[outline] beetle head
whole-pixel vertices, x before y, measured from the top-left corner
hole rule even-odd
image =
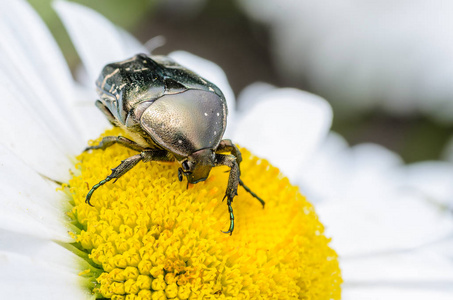
[[[206,180],[211,170],[214,166],[215,155],[212,149],[202,149],[193,153],[186,158],[180,161],[182,168],[179,168],[178,173],[179,180],[182,181],[184,175],[187,179],[189,183],[195,184],[202,181]]]

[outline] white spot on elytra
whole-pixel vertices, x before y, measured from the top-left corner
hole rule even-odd
[[[182,144],[182,140],[178,140],[178,143],[181,144]]]
[[[218,116],[221,114],[217,113],[217,117]]]
[[[218,132],[214,131],[214,135],[218,134],[216,133]]]
[[[206,116],[208,116],[208,114],[206,113],[203,114]]]

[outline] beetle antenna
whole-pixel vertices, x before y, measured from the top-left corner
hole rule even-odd
[[[249,193],[254,197],[262,204],[263,208],[265,207],[265,202],[249,188],[245,185],[241,179],[239,179],[239,184]]]

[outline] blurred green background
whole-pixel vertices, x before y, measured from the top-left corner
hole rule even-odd
[[[165,54],[175,50],[185,50],[215,62],[223,68],[236,95],[247,85],[257,81],[262,81],[281,87],[290,86],[310,91],[310,85],[303,80],[284,80],[274,64],[271,50],[269,28],[261,24],[254,23],[239,9],[235,1],[196,1],[190,5],[180,0],[180,5],[171,4],[165,1],[149,0],[133,0],[129,1],[115,0],[75,1],[98,11],[114,23],[126,29],[138,38],[143,43],[153,37],[160,35],[165,36],[166,44],[154,52],[158,54]],[[423,116],[401,117],[391,116],[381,111],[372,112],[351,117],[340,114],[348,107],[338,107],[338,101],[331,101],[334,108],[334,123],[332,129],[345,137],[351,145],[366,142],[375,142],[399,153],[406,162],[436,159],[442,158],[442,152],[451,135],[452,125],[442,124]],[[78,65],[79,59],[60,21],[50,5],[51,0],[28,0],[44,20],[54,35],[72,69]],[[322,91],[316,91],[323,97]]]

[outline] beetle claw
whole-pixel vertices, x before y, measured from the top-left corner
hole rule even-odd
[[[231,237],[233,231],[232,230],[224,231],[221,230],[222,233],[227,234],[229,233]]]
[[[92,207],[94,207],[90,202],[91,197],[93,189],[91,189],[89,193],[87,195],[85,201],[85,203]]]

